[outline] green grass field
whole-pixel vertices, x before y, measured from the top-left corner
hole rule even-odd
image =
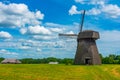
[[[120,65],[103,65],[91,66],[75,65],[58,65],[42,64],[0,64],[0,80],[120,80]]]

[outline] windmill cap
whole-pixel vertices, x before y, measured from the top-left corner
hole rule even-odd
[[[99,33],[99,32],[91,30],[85,30],[81,32],[80,32],[78,36],[78,39],[83,39],[87,38],[98,39],[100,38]]]

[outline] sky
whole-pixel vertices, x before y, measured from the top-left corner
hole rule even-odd
[[[66,0],[0,0],[0,57],[9,58],[42,58],[47,57],[68,58],[74,58],[76,52],[76,48],[77,44],[76,38],[70,37],[59,37],[58,35],[59,33],[72,34],[78,34],[80,29],[79,27],[81,19],[81,14],[83,10],[86,10],[86,14],[85,16],[83,30],[91,30],[98,31],[100,35],[100,40],[99,38],[96,42],[98,47],[99,53],[100,53],[104,56],[108,56],[109,54],[113,54],[120,55],[120,5],[120,1],[118,0]]]

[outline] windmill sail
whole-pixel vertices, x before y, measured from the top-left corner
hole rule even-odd
[[[60,33],[59,36],[77,36],[77,34],[64,34]]]
[[[82,32],[83,25],[84,21],[85,14],[85,10],[83,10],[81,23],[80,28],[80,32]]]
[[[62,39],[66,38],[73,39],[77,39],[77,36],[79,35],[75,34],[59,34],[59,38]]]
[[[81,14],[82,14],[82,17],[80,27],[80,32],[82,32],[83,25],[84,21],[85,11],[84,9]],[[61,33],[57,35],[62,36],[68,37],[67,36],[69,37],[74,36],[72,37],[76,36],[77,37],[79,35],[75,34],[65,34]]]

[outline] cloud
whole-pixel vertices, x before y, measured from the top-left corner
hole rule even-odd
[[[54,35],[48,36],[44,36],[34,35],[33,38],[37,40],[51,40],[56,39],[58,38]]]
[[[21,28],[20,31],[21,34],[25,34],[27,32],[27,28]]]
[[[85,4],[85,0],[75,0],[75,2],[83,4]]]
[[[34,12],[30,11],[27,5],[23,4],[19,4],[13,3],[5,4],[1,2],[0,3],[0,18],[1,16],[0,21],[0,27],[23,27],[27,24],[28,25],[37,25],[41,23],[39,20],[42,20],[44,18],[44,14],[41,13],[41,11],[38,11]]]
[[[70,31],[65,34],[76,34],[72,31]]]
[[[97,15],[101,14],[101,10],[99,9],[93,8],[89,10],[86,12],[86,14],[91,15]]]
[[[60,28],[51,28],[49,29],[53,32],[60,33],[64,31],[64,29]]]
[[[12,38],[12,35],[9,33],[4,31],[0,31],[0,38],[3,39],[8,39]]]
[[[120,15],[120,7],[116,5],[110,4],[105,4],[107,5],[103,5],[99,8],[93,8],[87,11],[87,14],[90,15],[98,15],[103,13],[107,15],[107,17],[116,18],[118,18]]]
[[[107,1],[103,0],[98,0],[100,1],[96,0],[92,0],[90,3],[90,4],[103,6],[106,2],[107,4]]]
[[[0,54],[9,55],[18,55],[18,53],[7,51],[9,50],[1,49],[0,52]]]
[[[21,34],[25,34],[38,35],[38,34],[41,35],[39,34],[44,35],[50,35],[51,33],[51,31],[43,26],[37,25],[35,26],[30,26],[27,28],[21,28],[20,30]]]
[[[55,23],[50,22],[46,22],[45,25],[46,26],[52,28],[62,28],[64,31],[65,27],[68,27],[68,25],[64,25]]]
[[[49,40],[56,39],[58,35],[57,33],[59,33],[63,31],[61,28],[48,28],[47,26],[47,28],[43,26],[38,25],[36,26],[30,26],[27,28],[21,28],[20,31],[21,34],[25,34],[29,35],[32,39],[39,40]]]
[[[109,1],[103,0],[98,0],[100,1],[96,0],[91,0],[91,1],[87,3],[90,5],[97,5],[101,6],[108,2]]]
[[[102,5],[106,2],[108,1],[102,0],[97,1],[99,0],[75,0],[76,3],[84,4],[95,5]]]
[[[41,52],[42,50],[39,48],[36,49],[37,52]]]
[[[19,49],[27,50],[25,49],[31,49],[31,47],[29,46],[19,46]]]
[[[4,49],[0,49],[0,56],[4,57],[5,58],[20,58],[18,57],[19,55],[19,54],[15,52],[11,52],[10,50]]]
[[[72,15],[77,14],[81,14],[81,11],[78,11],[76,6],[74,5],[73,4],[69,11],[69,14]]]
[[[110,16],[110,17],[115,18],[119,17],[120,15],[120,7],[117,5],[110,4],[108,5],[104,5],[101,10],[103,12]]]
[[[43,14],[39,11],[38,10],[35,14],[36,18],[39,19],[43,19],[44,18],[44,14]]]
[[[79,24],[77,23],[75,23],[68,25],[59,24],[47,22],[46,24],[45,22],[45,26],[48,27],[49,31],[50,29],[52,33],[53,32],[54,34],[54,32],[61,33],[65,33],[70,31],[77,32],[75,31],[79,29]]]
[[[86,14],[89,15],[96,15],[101,14],[101,10],[99,9],[93,8],[89,10],[86,10]],[[73,5],[70,9],[69,12],[70,15],[78,14],[82,14],[83,10],[78,11],[76,6]],[[75,8],[74,9],[74,7],[75,7]]]
[[[81,0],[75,0],[75,2],[83,4],[92,5],[94,5],[94,7],[88,10],[86,10],[86,14],[89,15],[96,15],[103,14],[108,17],[112,18],[116,18],[120,17],[120,7],[118,5],[114,4],[107,4],[108,0],[105,4],[105,0],[98,1],[98,0],[85,1]],[[70,15],[77,14],[81,14],[81,10],[79,11],[78,11],[76,6],[74,5],[70,8],[69,13]],[[95,5],[97,5],[97,9],[96,6]]]
[[[37,25],[39,26],[32,26],[28,27],[28,33],[33,34],[51,34],[51,32],[47,29],[45,27],[41,26]]]

